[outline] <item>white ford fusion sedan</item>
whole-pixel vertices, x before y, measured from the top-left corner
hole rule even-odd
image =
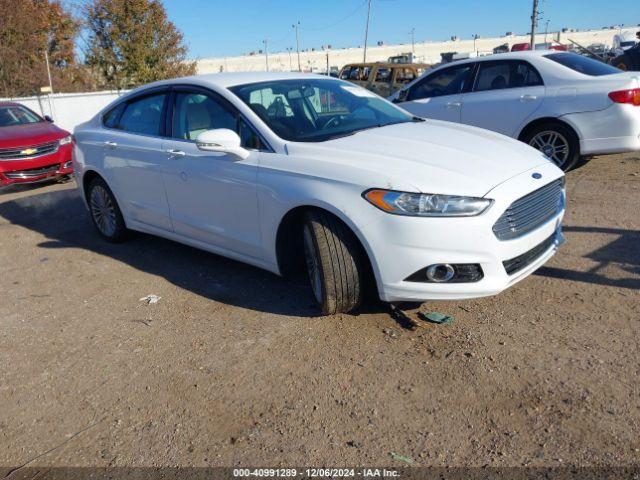
[[[496,294],[532,273],[552,256],[562,240],[561,225],[565,202],[563,172],[537,150],[502,135],[472,127],[414,117],[385,100],[353,84],[320,76],[290,73],[245,73],[205,75],[155,83],[138,89],[117,100],[75,131],[74,164],[79,187],[98,231],[107,241],[122,241],[129,230],[145,231],[285,275],[307,267],[312,293],[323,314],[352,311],[361,303],[366,282],[374,283],[381,299],[390,302],[469,298]]]

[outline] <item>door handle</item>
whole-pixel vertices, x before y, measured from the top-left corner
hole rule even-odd
[[[520,97],[521,101],[526,102],[534,101],[537,100],[538,97],[536,95],[532,95],[526,94],[527,95],[523,95]]]
[[[187,154],[184,151],[175,149],[170,149],[165,151],[167,152],[165,153],[169,154],[169,158],[183,157]]]
[[[117,143],[112,141],[105,141],[104,144],[107,147],[113,149],[117,147]]]
[[[446,105],[447,108],[451,109],[458,108],[461,106],[461,102],[447,102]]]

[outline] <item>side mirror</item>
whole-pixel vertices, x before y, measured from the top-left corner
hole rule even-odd
[[[196,139],[196,145],[200,150],[214,152],[226,153],[234,155],[244,160],[249,156],[250,152],[241,147],[241,140],[238,134],[232,130],[228,129],[214,129],[201,132]]]
[[[54,123],[54,121],[52,117],[48,115],[44,115],[44,118],[47,122]]]

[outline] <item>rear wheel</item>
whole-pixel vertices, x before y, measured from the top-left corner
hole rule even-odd
[[[549,122],[545,124],[539,125],[531,130],[524,136],[523,141],[542,152],[560,168],[565,171],[567,171],[574,167],[580,158],[579,143],[577,135],[568,127],[562,124]]]
[[[113,194],[102,178],[97,177],[91,181],[87,193],[87,200],[89,207],[92,220],[99,233],[108,241],[115,243],[120,242],[126,239],[128,232],[121,212]]]
[[[362,303],[364,270],[362,257],[357,240],[352,232],[338,219],[327,212],[313,210],[306,213],[303,229],[303,241],[305,258],[311,287],[313,295],[323,315],[329,315],[337,313],[347,313],[357,308]]]

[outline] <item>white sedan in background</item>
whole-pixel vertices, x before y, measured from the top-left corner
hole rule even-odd
[[[158,235],[282,274],[306,269],[314,297],[323,314],[353,311],[362,301],[366,283],[374,284],[381,299],[389,302],[468,298],[496,294],[527,276],[551,258],[562,239],[561,222],[564,211],[564,177],[562,171],[539,152],[519,142],[485,130],[415,117],[367,90],[344,81],[313,75],[280,73],[210,74],[160,82],[131,91],[75,130],[74,166],[79,186],[97,231],[108,241],[122,241],[130,229]]]
[[[634,151],[640,150],[640,72],[623,72],[607,64],[574,53],[551,51],[528,51],[501,54],[461,61],[441,66],[428,72],[389,98],[414,115],[481,127],[521,140],[540,150],[565,171],[573,167],[581,156]]]

